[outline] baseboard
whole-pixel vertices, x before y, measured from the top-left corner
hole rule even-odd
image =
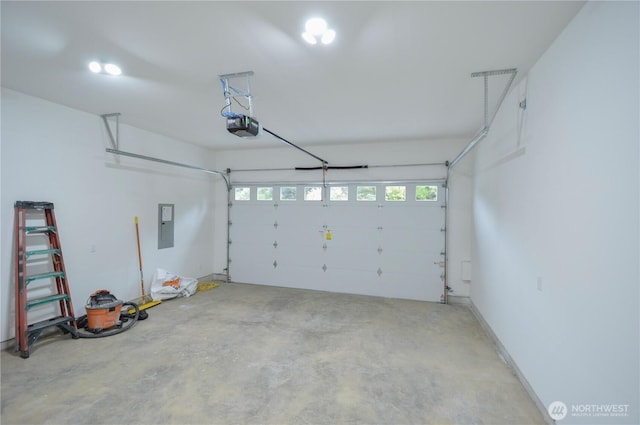
[[[471,305],[471,302],[470,297],[466,296],[447,295],[447,303],[449,304],[462,305],[467,305],[467,306]]]
[[[14,348],[15,346],[15,338],[12,338],[5,341],[0,342],[0,350],[2,351],[7,350],[10,348]]]
[[[198,282],[209,282],[214,281],[218,282],[222,281],[223,282],[227,282],[227,275],[225,274],[217,273],[213,273],[211,274],[197,278]]]
[[[545,421],[549,425],[554,425],[556,422],[551,418],[545,405],[543,404],[506,349],[484,318],[470,298],[469,299],[468,306],[476,318],[487,335],[496,346],[498,353],[505,362],[511,369],[514,374],[522,384],[529,395],[542,415]],[[449,301],[452,297],[448,297]]]

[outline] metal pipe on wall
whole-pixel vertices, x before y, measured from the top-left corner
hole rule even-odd
[[[227,178],[224,173],[216,170],[207,169],[202,167],[190,165],[148,156],[114,149],[106,148],[105,151],[113,154],[135,158],[149,161],[156,162],[179,167],[186,168],[203,172],[208,173],[220,175],[224,180],[228,189],[230,188],[230,184]]]
[[[230,243],[231,245],[230,234],[231,220],[230,216],[231,202],[231,170],[227,168],[226,172],[229,183],[227,187],[227,235],[226,258],[226,281],[230,283]]]
[[[469,151],[470,151],[482,140],[487,136],[489,129],[488,127],[484,127],[470,142],[453,160],[449,163],[448,170],[452,169],[463,157],[467,155]]]
[[[447,267],[448,261],[447,257],[448,253],[447,247],[448,231],[448,210],[449,198],[448,177],[447,173],[447,179],[443,185],[445,189],[445,201],[444,224],[444,254],[443,281],[444,285],[442,303],[447,305],[448,301],[448,290],[449,292]]]

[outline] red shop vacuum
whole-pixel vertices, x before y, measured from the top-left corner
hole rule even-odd
[[[78,328],[83,328],[89,333],[79,332],[79,336],[89,338],[102,337],[114,335],[125,331],[131,328],[138,320],[142,320],[141,313],[137,304],[132,302],[124,302],[118,299],[106,289],[102,289],[94,292],[88,299],[85,306],[87,316],[78,319]]]

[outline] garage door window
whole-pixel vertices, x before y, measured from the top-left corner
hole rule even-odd
[[[356,197],[357,201],[376,201],[376,186],[358,186],[357,188],[357,192]]]
[[[385,186],[385,201],[406,201],[406,186]]]
[[[333,201],[348,201],[348,186],[336,186],[330,188],[330,200]]]
[[[297,198],[297,189],[294,185],[293,187],[281,187],[280,190],[280,200],[285,201],[295,201]]]
[[[273,200],[273,188],[271,187],[258,187],[257,190],[257,200],[260,201],[269,201]]]
[[[313,186],[315,187],[305,187],[304,190],[304,200],[307,201],[321,201],[322,199],[322,189],[321,187],[317,187]]]
[[[437,186],[416,186],[416,201],[437,201],[437,196],[438,190]]]
[[[249,201],[250,199],[250,188],[248,187],[241,187],[239,188],[235,188],[235,200],[238,201]]]

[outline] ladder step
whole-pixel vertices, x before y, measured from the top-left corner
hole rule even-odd
[[[64,272],[60,271],[55,271],[51,272],[48,272],[30,276],[26,277],[25,282],[26,280],[26,284],[28,284],[32,281],[40,279],[52,278],[56,278],[59,277],[64,278]]]
[[[56,231],[55,227],[53,226],[26,226],[25,229],[26,234],[41,234],[50,232],[55,233]]]
[[[27,311],[32,307],[53,302],[57,301],[66,300],[70,299],[68,295],[64,294],[55,294],[49,296],[37,298],[30,300],[26,301],[26,309]]]
[[[46,320],[45,320],[28,325],[28,332],[39,331],[51,327],[75,321],[74,317],[64,316],[59,316]]]
[[[54,209],[54,204],[50,202],[42,201],[16,201],[15,206],[16,208],[27,209],[35,209],[39,210],[46,209]]]
[[[60,250],[58,249],[42,249],[44,250],[39,250],[27,251],[25,254],[27,259],[31,256],[43,255],[54,254],[60,256],[61,254]]]

